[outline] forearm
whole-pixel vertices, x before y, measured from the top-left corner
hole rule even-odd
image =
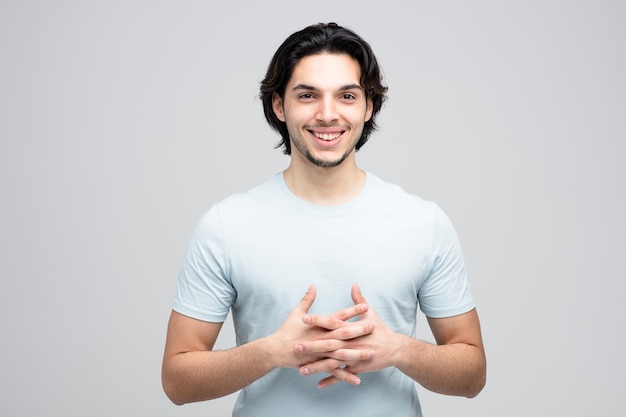
[[[173,311],[170,319],[164,357],[162,373],[163,388],[170,399],[177,404],[181,404],[212,399],[224,396],[243,388],[277,368],[286,368],[297,369],[304,363],[310,363],[329,357],[327,348],[323,353],[306,353],[301,351],[301,346],[315,340],[323,340],[322,344],[331,345],[330,351],[336,350],[347,340],[356,339],[372,332],[373,326],[343,325],[345,321],[361,314],[367,310],[366,306],[358,305],[341,310],[331,315],[331,320],[335,325],[330,328],[314,326],[303,323],[304,317],[315,299],[315,288],[311,286],[299,304],[291,312],[278,330],[269,335],[229,350],[213,351],[213,347],[222,324],[202,321],[190,318]],[[339,375],[340,380],[347,380],[354,376],[348,372]],[[350,352],[359,359],[363,355],[367,356],[367,351]]]
[[[486,365],[484,353],[481,347],[463,343],[459,343],[440,345],[435,345],[403,335],[398,335],[400,347],[396,352],[395,366],[404,373],[426,388],[437,393],[470,397],[476,396],[484,387],[486,378]]]
[[[268,347],[267,339],[260,339],[228,350],[218,351],[192,351],[179,353],[164,361],[162,380],[164,389],[169,398],[176,404],[182,404],[213,399],[228,395],[241,389],[265,375],[276,367]]]

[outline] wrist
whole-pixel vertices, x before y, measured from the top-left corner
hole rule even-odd
[[[401,334],[397,334],[396,347],[393,351],[391,362],[392,360],[392,365],[401,370],[406,368],[414,363],[416,359],[420,357],[426,343],[422,341],[406,335]]]
[[[284,362],[285,354],[283,344],[272,334],[256,340],[257,347],[259,352],[259,360],[263,361],[272,370],[285,366]]]

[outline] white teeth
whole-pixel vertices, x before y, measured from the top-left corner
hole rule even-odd
[[[330,134],[324,133],[312,132],[315,136],[321,139],[326,141],[330,141],[335,139],[342,135],[340,134],[342,133],[334,133]]]

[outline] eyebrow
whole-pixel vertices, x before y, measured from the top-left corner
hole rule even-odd
[[[316,87],[304,84],[299,84],[295,86],[294,86],[292,90],[292,91],[305,90],[310,91],[314,91],[318,89]],[[339,91],[344,91],[357,89],[360,90],[364,89],[359,85],[357,84],[348,84],[339,88]]]

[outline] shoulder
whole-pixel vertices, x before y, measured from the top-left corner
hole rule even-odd
[[[454,228],[449,218],[442,208],[434,201],[426,200],[416,195],[407,192],[399,185],[385,181],[373,174],[368,173],[368,185],[369,189],[365,204],[377,211],[377,215],[388,219],[391,221],[401,221],[405,222],[407,226],[412,225],[422,228],[427,228],[422,230],[429,230],[434,234],[443,233],[445,234],[454,233]]]
[[[378,202],[390,208],[405,209],[413,211],[418,211],[422,213],[430,213],[434,214],[442,211],[435,202],[423,199],[419,196],[406,192],[401,186],[394,183],[388,182],[382,179],[376,175],[368,172],[368,198]]]
[[[235,206],[251,202],[267,200],[271,198],[275,198],[276,194],[280,192],[278,185],[278,174],[276,174],[267,179],[262,183],[249,189],[246,191],[233,194],[220,201],[217,205],[222,206]]]
[[[276,202],[281,194],[281,190],[277,183],[277,174],[271,177],[262,183],[246,191],[233,194],[214,204],[210,211],[217,211],[221,213],[237,213],[241,211],[247,212],[261,205],[272,203]]]
[[[242,226],[261,221],[269,213],[277,211],[278,207],[284,204],[284,200],[283,193],[278,183],[277,176],[274,175],[261,184],[250,189],[244,192],[233,194],[214,204],[204,213],[199,222],[200,229],[207,230],[211,230],[222,229],[227,226],[231,227],[239,225]]]

